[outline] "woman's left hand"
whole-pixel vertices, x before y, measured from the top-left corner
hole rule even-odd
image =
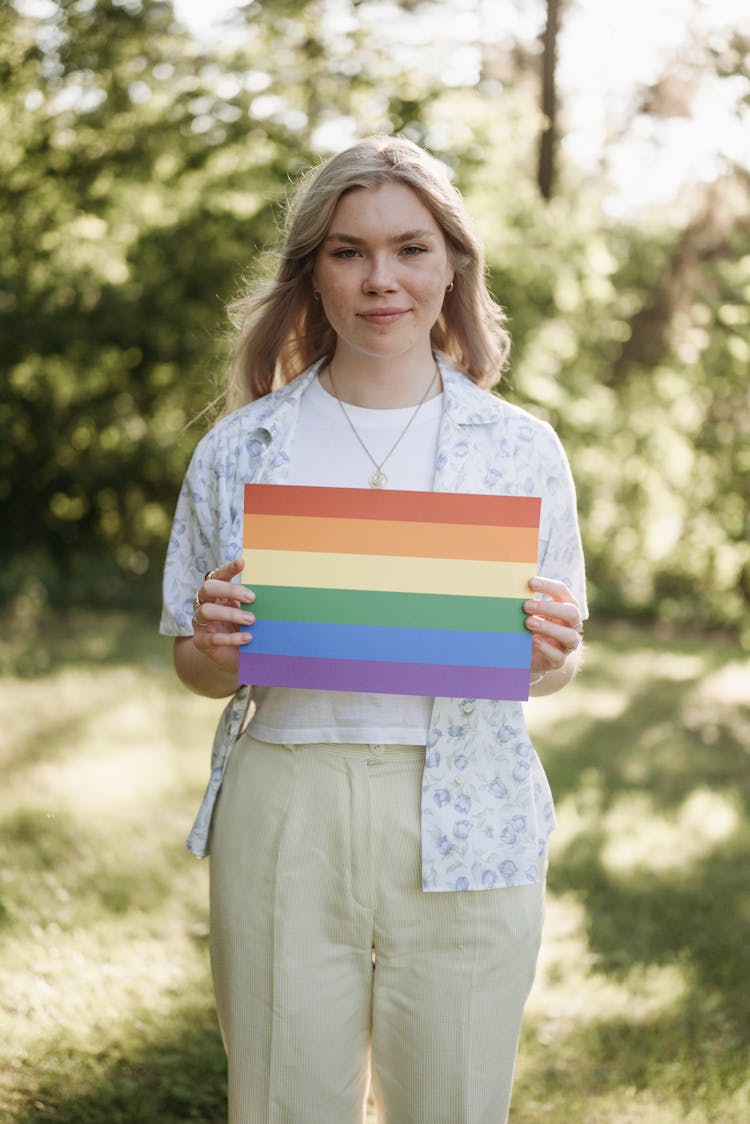
[[[581,643],[583,626],[578,601],[564,583],[556,580],[535,577],[528,583],[535,593],[544,596],[532,598],[524,602],[523,609],[527,615],[526,626],[533,634],[531,671],[546,672],[561,668],[570,654],[578,649]]]

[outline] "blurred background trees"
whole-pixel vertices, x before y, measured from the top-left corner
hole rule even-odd
[[[581,0],[503,6],[519,17],[500,33],[486,1],[250,0],[218,38],[198,39],[178,23],[169,0],[12,0],[0,8],[0,326],[2,377],[0,384],[0,599],[9,604],[157,604],[159,575],[176,494],[191,449],[208,423],[201,411],[220,390],[225,330],[224,305],[273,242],[291,177],[322,155],[372,131],[401,131],[429,147],[451,167],[486,244],[493,292],[509,310],[514,338],[513,366],[502,393],[554,422],[566,445],[577,477],[595,612],[737,628],[750,644],[750,161],[726,156],[661,202],[629,208],[612,191],[619,160],[646,161],[667,128],[688,120],[709,88],[722,116],[746,122],[750,109],[750,35],[728,24],[705,31],[700,0],[686,6],[697,18],[655,81],[639,85],[600,138],[598,159],[586,162],[566,145],[566,106],[549,43],[559,46]]]

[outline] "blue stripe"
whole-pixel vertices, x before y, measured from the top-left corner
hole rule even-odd
[[[391,662],[457,665],[483,667],[528,668],[530,664],[532,636],[526,633],[444,631],[359,625],[257,620],[250,630],[254,640],[240,650],[247,653],[335,659],[350,659]]]

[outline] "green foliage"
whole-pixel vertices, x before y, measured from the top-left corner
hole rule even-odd
[[[502,392],[553,423],[568,450],[576,477],[594,609],[610,615],[655,616],[662,620],[710,626],[740,626],[746,634],[750,623],[750,392],[747,375],[750,348],[748,224],[750,197],[747,178],[731,172],[695,198],[685,226],[649,229],[621,222],[604,225],[597,187],[583,183],[541,208],[528,180],[501,211],[501,226],[492,216],[490,201],[501,172],[489,162],[470,178],[467,193],[479,216],[489,253],[493,288],[509,309],[514,342],[513,364]]]
[[[0,177],[3,211],[15,217],[0,233],[7,274],[0,299],[0,321],[7,374],[0,388],[0,419],[9,438],[0,451],[4,527],[5,596],[17,589],[23,573],[34,572],[50,590],[62,582],[73,598],[108,600],[115,573],[141,578],[162,555],[176,492],[195,433],[184,428],[205,403],[216,356],[220,301],[230,295],[240,268],[274,232],[269,203],[280,192],[279,175],[257,152],[270,143],[265,132],[254,143],[247,122],[248,94],[229,83],[229,100],[216,93],[217,70],[173,24],[170,4],[150,2],[139,5],[61,3],[47,20],[24,18],[11,7],[4,15],[12,30],[7,68],[13,79],[4,98],[8,131]],[[281,161],[282,134],[274,142],[275,159]]]
[[[577,277],[569,270],[558,273],[555,309],[540,331],[551,341],[550,385],[532,396],[547,410],[570,451],[580,491],[588,559],[594,578],[596,604],[609,611],[659,615],[660,619],[707,625],[747,624],[750,595],[750,543],[747,502],[750,491],[750,395],[746,376],[750,348],[746,308],[750,258],[742,256],[743,222],[750,198],[732,176],[717,183],[696,223],[674,233],[668,245],[656,238],[644,247],[638,230],[622,229],[606,238],[592,229],[566,258],[579,266]],[[697,231],[704,234],[716,208],[731,215],[731,228],[714,261],[694,262]],[[641,253],[648,271],[656,264],[657,280],[647,289],[631,263]],[[524,357],[519,365],[519,384],[525,391],[527,370],[532,389],[541,371]],[[618,259],[612,251],[618,241],[625,251]],[[696,269],[689,288],[684,273]]]
[[[369,132],[399,130],[427,144],[452,166],[486,244],[492,286],[510,314],[515,363],[503,392],[551,420],[564,438],[578,483],[594,605],[599,613],[628,613],[750,630],[748,324],[747,177],[738,169],[682,201],[680,213],[652,216],[649,223],[608,219],[601,202],[605,184],[586,182],[573,166],[562,167],[560,193],[546,205],[535,185],[538,78],[528,44],[478,44],[477,67],[443,82],[446,59],[408,48],[365,4],[307,0],[254,0],[236,15],[234,32],[216,47],[198,46],[176,22],[168,0],[50,0],[33,7],[10,2],[0,8],[0,333],[2,348],[0,476],[0,601],[64,599],[69,603],[156,602],[159,573],[176,494],[190,451],[207,424],[203,408],[218,394],[225,353],[224,304],[273,241],[289,181],[323,150]],[[706,48],[706,62],[727,79],[748,74],[748,43],[737,36]],[[436,5],[401,3],[405,43]]]

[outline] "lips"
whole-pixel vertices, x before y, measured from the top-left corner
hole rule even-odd
[[[374,325],[386,325],[394,323],[408,312],[408,309],[398,308],[380,308],[360,313],[359,312],[358,317]]]

